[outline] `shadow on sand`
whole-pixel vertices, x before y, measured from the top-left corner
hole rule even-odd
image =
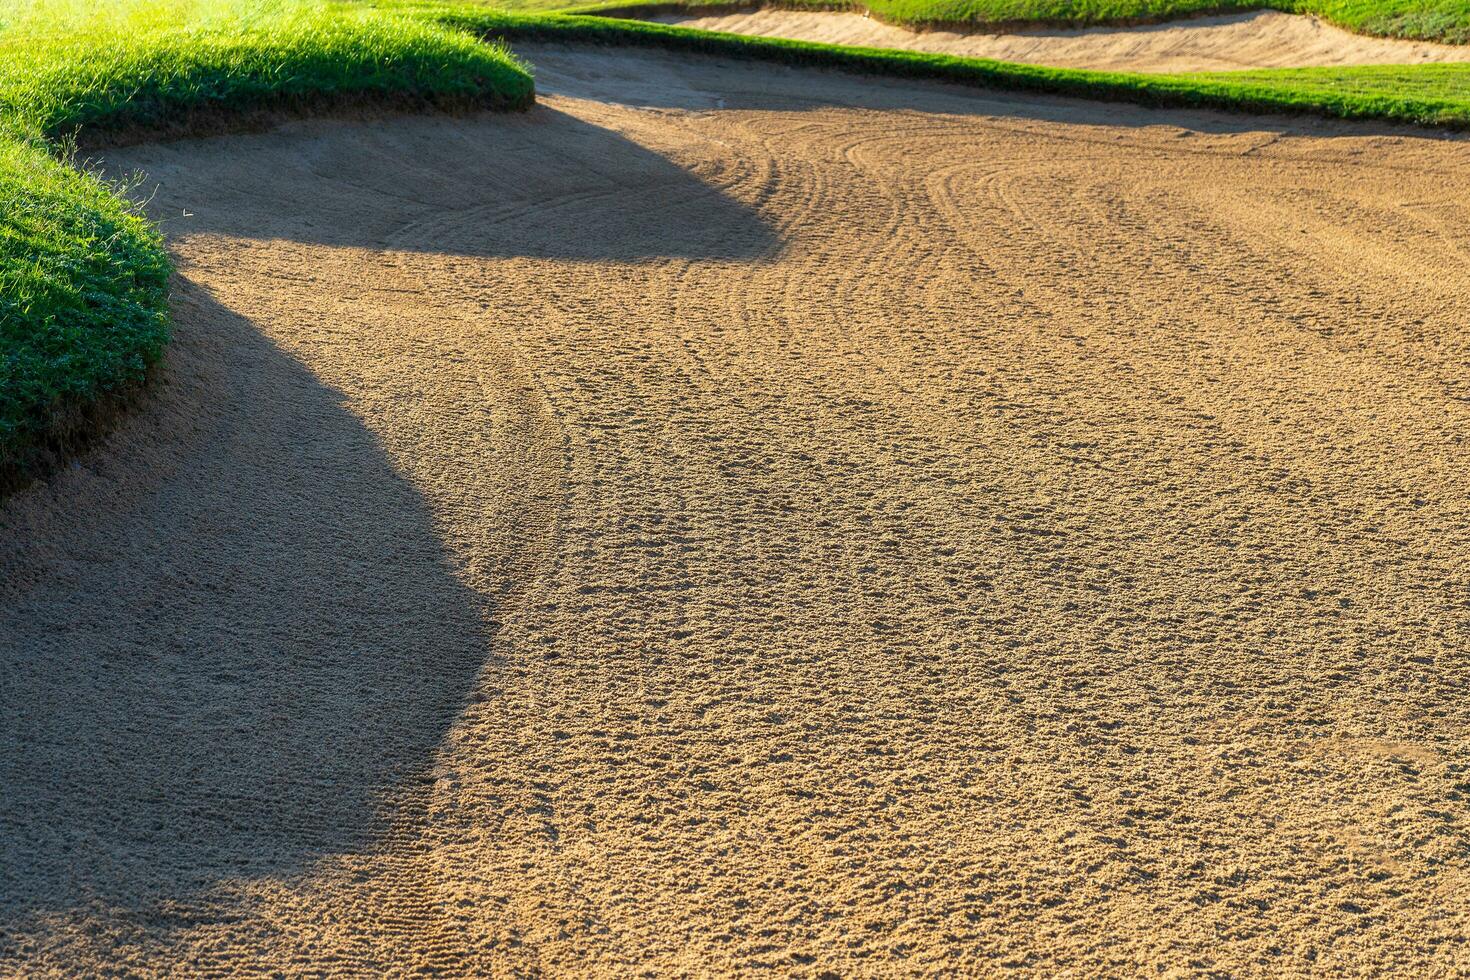
[[[486,602],[462,586],[445,556],[424,503],[341,399],[241,318],[186,283],[171,361],[151,402],[85,464],[7,502],[0,510],[0,815],[0,960],[6,936],[35,913],[91,905],[144,911],[156,902],[184,900],[222,879],[291,873],[322,855],[361,847],[385,817],[384,794],[421,779],[490,653]]]
[[[269,134],[134,148],[126,154],[127,163],[148,175],[143,185],[178,206],[153,210],[168,235],[225,234],[231,237],[485,257],[524,257],[571,261],[636,261],[658,258],[751,260],[771,254],[780,244],[774,231],[757,213],[666,157],[613,130],[540,105],[527,113],[392,118],[375,125],[325,122],[288,126]],[[334,127],[331,138],[322,138],[321,126]],[[269,210],[259,207],[262,199],[279,205]]]
[[[829,107],[987,117],[1016,122],[1058,122],[1070,125],[1140,128],[1169,127],[1214,135],[1253,133],[1300,133],[1319,136],[1391,136],[1470,142],[1470,135],[1442,128],[1427,128],[1378,120],[1342,120],[1309,114],[1238,112],[1207,108],[1155,106],[917,78],[870,75],[833,68],[795,65],[636,46],[613,46],[517,42],[514,50],[534,64],[538,93],[610,101],[651,108],[699,111],[737,110],[790,112]]]
[[[223,881],[290,875],[323,858],[369,845],[393,813],[390,801],[425,780],[436,750],[492,657],[489,601],[457,579],[426,504],[336,392],[200,287],[182,281],[170,360],[153,395],[104,446],[52,480],[0,504],[0,963],[43,916],[89,908],[154,929],[169,927],[157,909],[186,907]],[[347,124],[348,138],[320,139],[289,125],[280,133],[133,148],[124,157],[160,187],[154,210],[168,232],[466,254],[633,261],[650,257],[753,258],[771,253],[779,239],[757,214],[660,155],[608,129],[541,107],[524,116],[404,118],[373,126]]]

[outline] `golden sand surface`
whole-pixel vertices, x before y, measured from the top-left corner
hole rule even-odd
[[[0,972],[10,975],[792,975],[1458,975],[1470,970],[1470,493],[1470,142],[1407,130],[1164,111],[627,51],[534,47],[543,103],[528,114],[291,123],[275,131],[115,150],[109,171],[137,171],[178,257],[177,338],[154,394],[99,450],[1,507]]]
[[[649,18],[659,22],[707,30],[849,45],[894,48],[1007,61],[1114,71],[1189,72],[1258,68],[1432,63],[1470,61],[1470,46],[1373,37],[1351,33],[1314,17],[1268,10],[1174,21],[1134,27],[1064,28],[995,33],[960,33],[944,30],[915,31],[879,22],[862,13],[763,9],[710,15],[672,14]]]

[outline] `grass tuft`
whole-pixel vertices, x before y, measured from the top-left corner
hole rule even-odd
[[[410,97],[427,102],[525,107],[534,97],[529,73],[507,51],[419,18],[385,11],[283,4],[243,11],[229,5],[140,3],[96,11],[50,2],[5,7],[0,36],[0,488],[18,483],[82,437],[100,407],[126,395],[160,357],[168,335],[167,286],[170,267],[159,235],[112,187],[60,160],[56,149],[77,129],[168,126],[180,113],[201,110],[225,112],[375,97]]]

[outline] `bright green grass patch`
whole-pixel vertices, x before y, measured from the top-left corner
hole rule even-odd
[[[1470,0],[1296,0],[1295,5],[1285,9],[1314,14],[1347,29],[1366,34],[1462,44],[1470,43]]]
[[[159,236],[111,187],[55,158],[53,140],[84,126],[165,126],[184,110],[262,108],[353,98],[406,97],[425,102],[523,107],[534,98],[531,77],[505,50],[418,18],[362,9],[279,6],[242,13],[223,5],[141,4],[97,12],[51,4],[5,6],[0,35],[0,486],[11,483],[86,431],[98,408],[135,385],[160,355],[167,337],[167,261]]]
[[[928,26],[984,27],[1121,25],[1160,22],[1201,15],[1235,13],[1266,9],[1314,15],[1357,33],[1450,43],[1470,43],[1470,0],[860,0],[776,0],[770,5],[780,7],[867,11],[884,22],[917,27]],[[619,0],[589,5],[557,0],[501,0],[506,9],[610,14],[655,8],[691,10],[740,7],[738,0],[679,0],[641,4]]]
[[[49,132],[91,123],[155,125],[183,107],[239,108],[298,99],[372,94],[472,100],[525,106],[533,94],[530,76],[505,52],[414,18],[345,8],[288,10],[273,17],[257,16],[177,27],[150,22],[140,34],[134,25],[71,32],[32,35],[13,30],[0,39],[0,113],[34,121]]]
[[[157,233],[97,181],[60,164],[35,147],[11,141],[0,143],[0,349],[0,452],[11,470],[24,463],[23,454],[60,426],[72,427],[91,404],[137,379],[160,354],[167,335],[166,297],[169,268]]]

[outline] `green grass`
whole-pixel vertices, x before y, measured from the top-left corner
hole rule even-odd
[[[69,438],[93,406],[139,378],[160,353],[167,335],[166,297],[169,268],[157,234],[99,182],[62,165],[30,145],[12,140],[0,144],[0,344],[0,449],[11,480],[49,438]]]
[[[864,10],[884,22],[915,27],[1003,27],[1042,26],[1073,27],[1153,23],[1201,15],[1245,12],[1266,9],[1314,15],[1351,31],[1373,35],[1450,43],[1470,43],[1470,0],[1230,0],[860,0],[776,0],[770,5],[795,8]],[[610,14],[648,9],[728,8],[740,5],[738,0],[681,0],[643,4],[619,0],[588,5],[560,0],[504,0],[502,7],[515,10]]]
[[[87,432],[99,414],[136,385],[159,357],[167,339],[168,262],[159,236],[111,186],[68,165],[58,154],[58,140],[83,127],[160,127],[190,110],[232,111],[368,98],[411,98],[417,102],[527,106],[534,95],[530,75],[506,51],[425,20],[387,11],[276,5],[244,13],[229,6],[158,4],[111,8],[96,14],[55,3],[5,6],[0,22],[0,485],[13,484]]]

